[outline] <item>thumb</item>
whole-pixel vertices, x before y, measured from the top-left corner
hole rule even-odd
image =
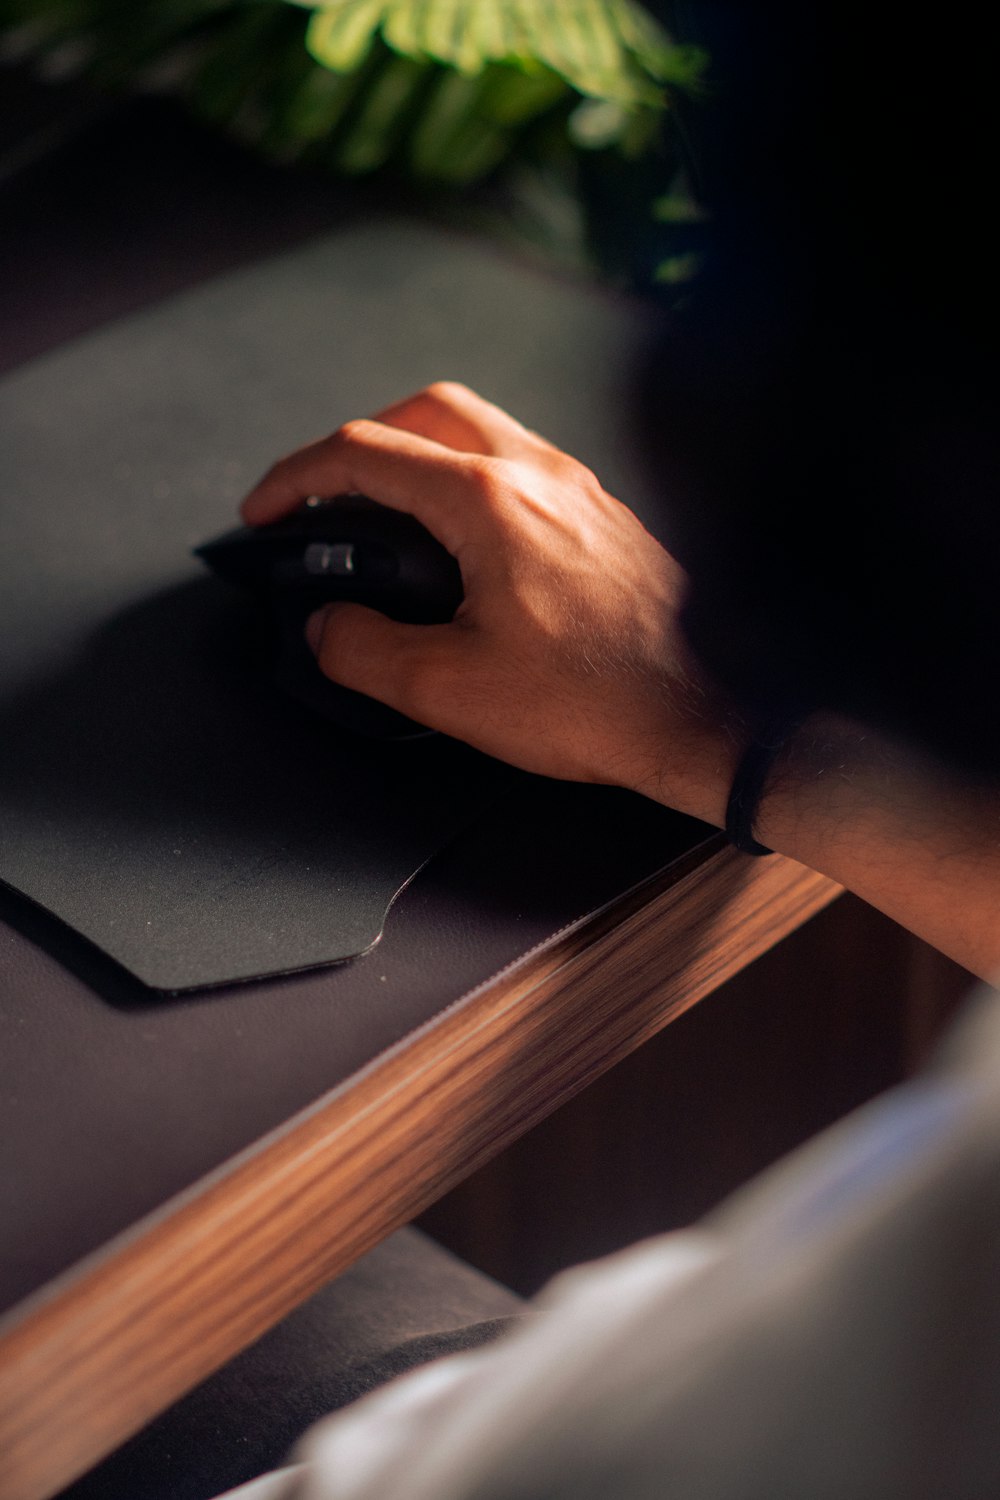
[[[449,625],[417,625],[398,622],[375,610],[358,604],[341,602],[326,605],[310,616],[305,625],[306,638],[324,675],[335,682],[375,698],[402,713],[434,728],[440,709],[448,675],[445,658],[454,654],[453,628]]]

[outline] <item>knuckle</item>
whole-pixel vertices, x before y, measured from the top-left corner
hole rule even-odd
[[[470,498],[477,512],[493,526],[503,528],[518,516],[525,487],[521,482],[515,466],[509,460],[475,455],[471,458],[466,472],[469,485]]]
[[[359,446],[371,441],[377,428],[378,424],[366,418],[354,418],[341,425],[327,440],[328,444],[340,446]]]
[[[495,501],[509,486],[509,466],[506,460],[491,455],[471,454],[464,459],[464,470],[468,478],[479,494],[480,499],[488,502]]]
[[[427,397],[436,403],[451,407],[457,404],[467,402],[468,398],[473,394],[468,387],[461,383],[451,380],[439,380],[431,383],[421,392],[422,396]]]
[[[588,491],[595,492],[601,489],[597,476],[587,465],[564,451],[546,444],[545,459],[547,466],[554,475],[564,482],[569,483]]]

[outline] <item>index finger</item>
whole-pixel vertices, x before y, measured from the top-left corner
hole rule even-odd
[[[468,497],[484,459],[475,455],[461,454],[429,438],[363,418],[348,423],[329,436],[296,451],[276,463],[245,498],[240,509],[246,524],[256,526],[275,521],[299,508],[311,496],[330,498],[343,494],[362,493],[383,504],[415,516],[454,554],[461,540],[455,518],[469,515]]]
[[[452,381],[438,381],[375,414],[374,420],[424,436],[458,451],[519,460],[528,460],[557,452],[553,445],[504,410],[461,383]]]

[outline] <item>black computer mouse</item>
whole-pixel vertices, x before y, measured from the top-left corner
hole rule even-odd
[[[331,682],[322,674],[303,636],[308,615],[330,601],[349,600],[372,607],[399,621],[419,624],[444,623],[452,618],[463,597],[461,574],[454,557],[414,518],[357,494],[326,500],[312,499],[291,516],[262,527],[238,527],[196,548],[194,553],[216,574],[260,601],[268,623],[272,677],[285,692],[329,721],[354,732],[379,738],[403,738],[427,734],[428,729],[372,698]]]

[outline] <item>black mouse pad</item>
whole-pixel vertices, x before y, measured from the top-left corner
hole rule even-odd
[[[336,729],[280,695],[261,669],[256,617],[241,598],[193,557],[192,548],[234,522],[237,500],[275,457],[356,415],[367,414],[438,377],[464,379],[594,465],[611,486],[625,482],[625,418],[614,402],[638,332],[634,310],[449,234],[406,222],[358,224],[269,263],[231,275],[45,356],[0,383],[2,466],[0,590],[0,878],[62,919],[152,987],[178,990],[299,969],[358,956],[376,942],[393,898],[421,865],[498,795],[517,795],[517,774],[441,736],[386,745]]]

